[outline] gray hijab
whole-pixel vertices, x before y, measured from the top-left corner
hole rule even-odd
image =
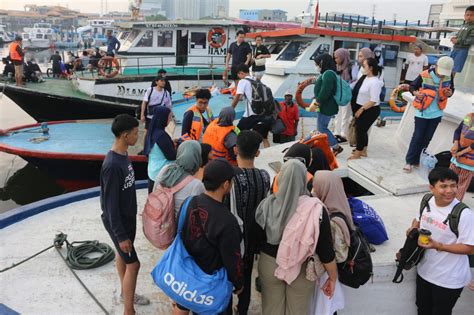
[[[235,119],[235,110],[231,106],[229,107],[225,107],[220,111],[218,121],[218,125],[223,127],[228,126],[232,126]]]
[[[176,185],[188,175],[194,175],[198,171],[201,164],[201,147],[198,141],[193,140],[189,140],[182,143],[178,148],[177,153],[177,157],[175,162],[168,165],[159,180],[160,184],[165,187],[172,187]]]
[[[284,163],[278,177],[278,182],[279,188],[276,194],[271,195],[263,200],[259,205],[256,211],[255,217],[257,224],[261,226],[265,231],[268,243],[274,245],[279,245],[285,227],[295,211],[297,207],[299,197],[303,195],[310,195],[306,188],[306,168],[303,163],[294,159],[292,159]]]

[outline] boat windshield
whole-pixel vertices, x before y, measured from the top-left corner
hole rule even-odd
[[[140,32],[140,30],[132,30],[129,35],[124,42],[121,50],[126,50],[130,48],[134,40],[136,39]]]
[[[311,45],[311,41],[293,41],[287,46],[277,59],[277,60],[284,61],[296,61],[301,54]]]

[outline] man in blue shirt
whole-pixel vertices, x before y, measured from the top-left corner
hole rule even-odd
[[[114,57],[115,55],[119,50],[121,46],[120,42],[119,41],[116,37],[112,35],[112,31],[108,29],[107,34],[107,39],[108,37],[107,44],[107,56],[109,56]]]

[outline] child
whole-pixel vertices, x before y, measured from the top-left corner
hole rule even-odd
[[[453,139],[453,145],[451,149],[452,156],[450,168],[458,175],[459,179],[458,188],[456,198],[460,201],[462,201],[465,193],[470,185],[474,169],[474,127],[473,125],[474,113],[469,113],[460,124],[455,131]]]
[[[135,314],[134,304],[149,305],[149,299],[135,294],[136,283],[140,264],[133,244],[136,233],[137,202],[135,184],[135,177],[133,168],[127,153],[128,147],[136,144],[138,137],[138,128],[139,122],[131,116],[126,114],[122,114],[115,117],[111,128],[115,138],[114,144],[104,160],[101,171],[100,180],[101,192],[100,197],[102,213],[101,217],[105,228],[109,234],[116,248],[116,266],[121,284],[121,300],[124,304],[124,315],[130,315]]]
[[[472,5],[467,8],[465,12],[464,17],[465,24],[461,28],[457,34],[457,35],[451,38],[451,42],[455,45],[451,53],[451,56],[454,60],[453,77],[455,73],[462,72],[465,62],[467,58],[470,46],[474,44],[474,6]]]

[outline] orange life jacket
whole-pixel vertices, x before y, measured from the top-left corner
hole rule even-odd
[[[469,113],[464,119],[460,138],[459,143],[460,150],[471,146],[474,142],[474,128],[473,123],[474,117],[474,113]],[[474,167],[474,153],[469,152],[469,153],[464,154],[456,159],[456,161],[462,164]]]
[[[280,174],[276,174],[273,181],[272,188],[272,193],[275,194],[278,190],[278,175]],[[307,177],[306,175],[307,183],[308,183],[312,182],[313,178],[313,175],[311,173],[307,172]]]
[[[190,108],[185,112],[189,111],[193,111],[193,119],[190,131],[189,132],[182,135],[181,138],[182,141],[193,140],[199,141],[201,137],[204,127],[204,120],[202,114],[195,104]],[[208,122],[212,122],[214,118],[213,117],[211,109],[208,107],[207,111],[209,120],[211,120]]]
[[[16,42],[14,42],[10,45],[9,49],[10,59],[13,61],[22,61],[22,56],[18,53],[17,48],[20,45]]]
[[[234,165],[237,165],[235,160],[232,159],[227,149],[224,144],[225,138],[229,133],[235,130],[235,126],[219,126],[216,119],[209,124],[204,133],[202,140],[202,142],[210,145],[212,149],[211,150],[213,153],[214,159],[221,158],[225,159]]]
[[[422,86],[417,97],[416,96],[413,102],[413,106],[420,111],[426,110],[432,103],[434,99],[438,96],[437,103],[440,110],[444,110],[447,105],[447,98],[445,94],[446,89],[449,89],[451,84],[451,80],[448,76],[444,76],[444,78],[440,80],[439,85],[436,85],[428,69],[424,71],[419,74],[422,78]]]

